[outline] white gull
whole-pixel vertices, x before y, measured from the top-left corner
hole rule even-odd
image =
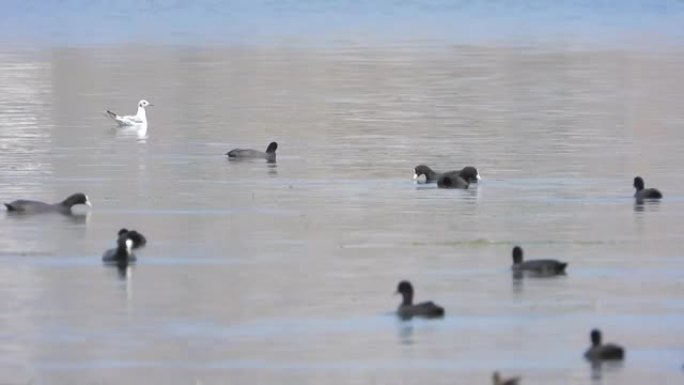
[[[138,103],[138,107],[137,111],[135,115],[129,115],[121,116],[109,110],[106,111],[107,115],[118,123],[119,126],[124,127],[134,127],[134,128],[146,130],[147,126],[147,121],[145,107],[154,106],[147,101],[143,99]]]

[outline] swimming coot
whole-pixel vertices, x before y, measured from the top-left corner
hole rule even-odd
[[[470,183],[478,183],[481,179],[478,171],[475,167],[467,166],[460,170],[456,170],[443,173],[436,172],[426,165],[419,165],[414,168],[414,180],[417,180],[420,176],[425,175],[425,183],[437,183],[438,187],[449,188],[467,188]]]
[[[513,272],[520,273],[527,272],[535,274],[548,276],[555,275],[564,274],[567,263],[551,259],[543,259],[523,261],[523,251],[521,247],[515,246],[512,252],[513,263],[512,268]]]
[[[436,318],[443,317],[445,313],[444,308],[441,307],[432,302],[424,302],[416,304],[413,304],[413,298],[414,292],[412,284],[409,282],[404,280],[399,283],[397,289],[397,293],[401,294],[403,298],[401,303],[397,310],[397,315],[403,319],[409,319],[415,316],[429,318]]]
[[[5,203],[8,212],[20,214],[30,214],[56,212],[67,215],[72,213],[71,209],[74,205],[83,204],[90,206],[92,206],[87,196],[82,193],[77,193],[71,195],[61,202],[52,204],[39,201],[19,199],[9,203]]]
[[[624,350],[621,346],[611,343],[603,344],[601,332],[597,329],[593,329],[590,334],[591,343],[591,347],[585,352],[584,357],[591,361],[614,360],[623,360],[625,354]]]
[[[662,193],[658,190],[654,188],[645,188],[644,180],[639,176],[634,178],[633,186],[636,190],[635,197],[638,201],[642,201],[646,199],[660,199],[663,197]]]
[[[279,145],[275,142],[271,142],[268,146],[265,152],[260,151],[251,149],[233,149],[225,154],[230,158],[235,159],[264,159],[272,161],[276,159],[276,151]]]

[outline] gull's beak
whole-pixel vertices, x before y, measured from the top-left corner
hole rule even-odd
[[[149,102],[148,107],[150,106],[154,106],[154,104],[150,103]]]

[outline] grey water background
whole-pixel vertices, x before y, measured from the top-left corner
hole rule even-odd
[[[95,206],[83,216],[0,217],[0,381],[9,384],[320,384],[489,384],[492,370],[524,376],[524,384],[680,384],[684,376],[684,277],[681,235],[684,181],[681,177],[684,115],[683,2],[314,2],[66,2],[3,1],[0,25],[0,201],[27,198],[57,201],[78,190],[87,193]],[[412,168],[422,162],[442,171],[475,164],[484,182],[468,191],[449,191],[411,183]],[[121,227],[138,228],[150,241],[125,277],[99,261]],[[392,314],[400,299],[392,295],[399,279],[412,279],[418,300],[434,300],[448,310],[444,320],[399,322]],[[513,280],[509,271],[511,247],[519,243],[529,258],[558,258],[570,262],[567,277]],[[581,358],[593,326],[628,349],[625,364],[593,368]],[[148,138],[115,130],[104,109],[133,114],[139,98],[150,99]],[[265,148],[271,139],[280,142],[277,163],[228,161],[222,154],[233,147]],[[634,205],[632,183],[635,174],[662,190],[666,198],[659,204]]]

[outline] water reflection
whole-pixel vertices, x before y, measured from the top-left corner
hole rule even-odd
[[[398,328],[399,333],[399,337],[401,344],[409,345],[413,344],[413,336],[414,328],[413,324],[409,322],[405,322],[401,319],[398,323],[399,329]]]
[[[73,213],[70,215],[65,215],[65,218],[71,222],[77,224],[87,224],[89,221],[91,217],[91,213],[89,212],[87,213]]]
[[[660,204],[660,200],[643,200],[637,199],[633,207],[634,211],[638,213],[644,213],[642,212],[652,211],[654,212],[659,210]]]
[[[77,224],[86,224],[90,219],[91,215],[90,211],[83,213],[66,213],[54,212],[30,214],[13,212],[14,211],[6,211],[4,215],[8,218],[12,218],[12,220],[25,221],[36,221],[36,218],[60,218],[65,221],[70,223]],[[45,222],[45,219],[42,219],[41,222]]]
[[[226,157],[228,161],[238,163],[259,163],[264,162],[269,165],[278,163],[276,159],[251,158],[246,158],[248,157],[243,158],[235,157]]]
[[[141,143],[146,143],[149,137],[147,134],[147,127],[142,128],[128,127],[113,127],[110,131],[117,139],[135,138]]]
[[[237,158],[227,157],[227,159],[230,164],[243,165],[239,167],[250,167],[250,169],[255,170],[263,164],[266,168],[268,175],[273,176],[278,175],[278,167],[276,159],[268,159],[242,158]]]
[[[115,275],[118,281],[124,284],[123,285],[126,296],[127,299],[131,299],[133,295],[133,265],[135,264],[125,262],[121,263],[106,263],[106,262],[102,265],[107,269],[112,269],[116,271]]]
[[[121,281],[128,282],[132,280],[133,274],[133,263],[123,262],[103,262],[103,266],[108,269],[115,269],[117,278]]]
[[[275,160],[271,161],[267,161],[268,174],[274,176],[278,174],[277,169],[277,165]]]
[[[132,268],[134,264],[126,262],[103,262],[103,266],[108,269],[115,269],[117,278],[123,281],[128,280],[132,278]]]
[[[513,291],[515,294],[519,294],[523,292],[524,286],[524,276],[522,272],[518,271],[513,271],[511,272],[512,280],[512,287]]]
[[[604,373],[623,369],[624,365],[623,361],[610,361],[594,360],[590,360],[590,366],[591,376],[592,382],[597,382],[602,381]]]

